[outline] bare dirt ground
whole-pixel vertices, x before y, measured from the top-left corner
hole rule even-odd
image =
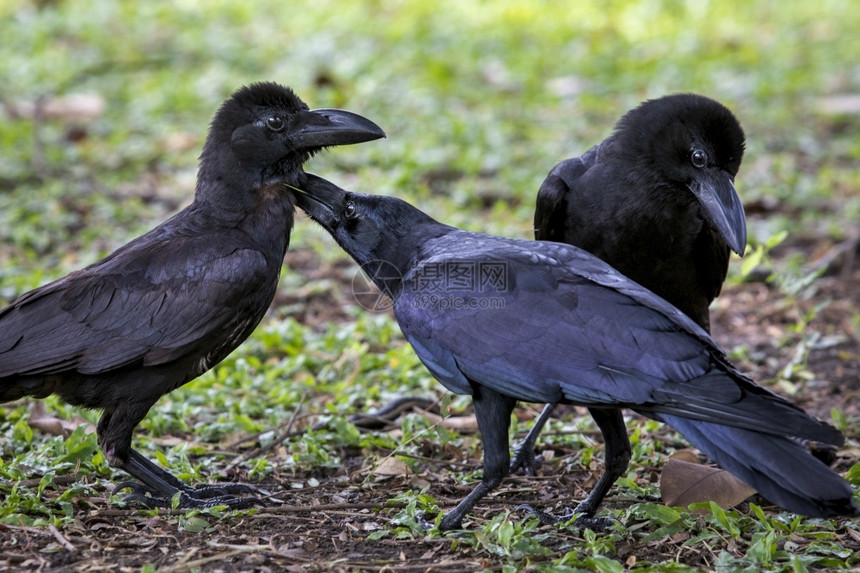
[[[472,571],[483,568],[500,570],[498,558],[485,549],[458,542],[456,536],[368,540],[371,533],[387,527],[396,510],[385,502],[397,494],[427,486],[442,508],[450,508],[471,489],[451,477],[451,470],[469,471],[478,467],[481,461],[460,451],[441,451],[429,443],[420,474],[368,478],[361,452],[342,451],[343,466],[333,471],[317,472],[312,476],[274,473],[268,483],[258,484],[282,502],[249,515],[221,520],[207,519],[209,524],[200,532],[181,526],[181,512],[163,511],[156,517],[134,510],[111,507],[107,497],[74,500],[76,525],[62,529],[0,526],[0,570],[27,571],[138,571],[149,563],[160,571],[392,571]],[[860,313],[860,265],[848,255],[830,263],[828,274],[816,280],[814,288],[790,302],[763,282],[749,282],[726,290],[712,316],[714,336],[725,348],[748,347],[739,363],[758,380],[771,379],[797,356],[799,341],[817,332],[805,359],[805,370],[813,374],[807,383],[795,383],[793,399],[814,414],[829,420],[831,407],[842,408],[849,418],[860,416],[860,337],[856,318]],[[473,510],[471,527],[485,522],[499,512],[529,502],[556,510],[583,496],[594,480],[591,469],[564,471],[564,464],[547,463],[535,477],[513,476]],[[675,559],[687,565],[705,567],[715,558],[707,547],[683,547],[684,535],[643,545],[624,541],[614,558],[626,563]],[[573,529],[554,533],[545,544],[559,556],[583,534]],[[834,469],[843,472],[860,458],[857,449],[845,451]],[[802,332],[792,330],[805,313],[829,300]],[[801,243],[784,246],[782,254],[799,250],[811,254],[821,246]],[[637,500],[610,494],[606,505],[620,508]],[[315,477],[320,486],[295,490],[293,484]],[[860,551],[860,541],[846,534],[844,545]],[[44,496],[58,496],[65,485],[58,477],[59,491],[46,488]],[[556,460],[577,454],[563,449],[555,452]],[[312,303],[304,318],[313,323],[315,311]],[[294,262],[301,267],[300,252]]]

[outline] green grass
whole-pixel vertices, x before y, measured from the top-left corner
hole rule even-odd
[[[386,130],[389,139],[319,154],[307,168],[357,190],[402,196],[447,223],[506,236],[531,237],[534,194],[549,167],[607,137],[616,118],[645,98],[690,90],[717,98],[736,112],[747,133],[747,152],[737,182],[746,204],[774,202],[776,208],[749,220],[751,251],[764,259],[780,237],[838,240],[857,227],[860,215],[860,113],[822,110],[823,97],[860,93],[860,11],[852,0],[778,3],[760,0],[687,3],[678,0],[581,2],[451,0],[433,3],[395,1],[234,2],[77,0],[0,3],[0,303],[93,261],[163,220],[191,198],[198,153],[213,111],[239,85],[262,79],[290,84],[311,107],[344,107],[370,117]],[[161,400],[138,429],[134,443],[188,481],[214,479],[211,459],[223,445],[259,432],[261,446],[295,413],[327,417],[330,426],[285,440],[286,456],[260,455],[242,465],[255,481],[288,471],[303,476],[339,467],[352,451],[376,461],[392,450],[415,455],[429,442],[480,455],[474,439],[412,417],[404,422],[402,442],[383,434],[360,434],[343,416],[403,395],[442,396],[444,390],[419,363],[390,316],[361,313],[340,281],[328,277],[317,284],[287,265],[280,287],[287,303],[275,309],[246,344],[210,372]],[[834,522],[706,508],[704,515],[661,507],[654,486],[643,485],[646,468],[660,465],[665,449],[653,425],[633,422],[630,431],[643,434],[630,474],[622,480],[619,495],[649,500],[609,511],[629,526],[603,535],[539,528],[533,519],[505,512],[456,538],[460,550],[483,555],[501,569],[621,571],[626,567],[687,571],[695,550],[715,557],[712,568],[802,571],[809,567],[844,568],[860,564],[844,545],[845,531]],[[80,429],[64,440],[29,428],[26,402],[0,409],[0,523],[61,527],[78,519],[73,501],[93,496],[97,480],[113,476],[92,435]],[[25,111],[35,100],[81,93],[103,97],[105,111],[92,119],[52,118],[36,121]],[[354,271],[321,230],[299,219],[290,250],[308,252],[323,265],[342,265],[347,282]],[[415,514],[438,506],[432,487],[404,495],[391,524],[373,535],[394,538],[424,535],[414,528]],[[336,306],[337,323],[307,325],[293,319],[313,296]],[[806,292],[790,264],[774,260],[788,303]],[[574,434],[545,439],[583,452],[568,464],[588,463],[594,444]],[[53,477],[74,472],[88,478],[47,499],[41,495]],[[176,517],[180,529],[204,531],[227,514]],[[97,421],[97,414],[71,408],[52,398],[45,401],[49,413]],[[675,552],[630,562],[635,547],[652,547],[663,538]],[[787,383],[803,380],[804,355],[801,347]],[[738,283],[750,269],[734,261],[730,282]],[[469,401],[455,397],[451,409],[460,411]],[[855,436],[860,420],[842,422]],[[44,476],[34,487],[14,484]],[[800,346],[800,333],[785,342]]]

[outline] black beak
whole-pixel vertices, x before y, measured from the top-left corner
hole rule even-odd
[[[337,226],[338,216],[337,210],[341,210],[345,202],[347,192],[329,181],[313,174],[307,172],[306,180],[301,189],[296,189],[296,203],[309,217],[324,227],[327,231],[331,231]]]
[[[335,109],[318,109],[301,112],[297,118],[299,125],[292,131],[291,138],[294,146],[299,149],[310,149],[330,146],[360,143],[386,137],[385,133],[378,125],[366,118],[357,114],[343,110]]]
[[[744,255],[747,238],[746,226],[744,209],[733,183],[731,176],[722,170],[710,170],[703,172],[703,176],[693,181],[690,188],[702,206],[707,217],[723,238],[731,250],[740,256]]]

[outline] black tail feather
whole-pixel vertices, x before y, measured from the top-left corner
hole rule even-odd
[[[847,482],[811,454],[802,444],[785,437],[685,418],[663,415],[662,419],[728,471],[755,489],[771,502],[787,510],[812,517],[831,518],[839,516],[860,516],[860,510],[852,501],[853,489]]]

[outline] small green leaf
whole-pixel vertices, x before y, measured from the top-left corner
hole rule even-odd
[[[514,535],[514,526],[508,519],[504,519],[498,528],[497,533],[498,541],[502,546],[507,547],[510,545]]]
[[[378,540],[382,538],[390,535],[390,531],[387,529],[381,529],[370,533],[367,537],[368,540]]]
[[[788,230],[781,230],[773,235],[767,239],[764,246],[765,250],[770,250],[783,242],[788,236]]]
[[[210,526],[209,522],[203,518],[199,517],[190,517],[185,520],[183,530],[192,533],[196,533],[204,531]]]
[[[834,426],[839,430],[844,433],[847,429],[848,425],[846,416],[844,411],[839,408],[833,407],[831,410],[831,417]]]
[[[764,250],[761,246],[757,246],[754,250],[746,255],[742,260],[740,271],[741,276],[746,277],[762,262],[764,255]]]
[[[734,519],[730,519],[730,518],[726,511],[722,509],[719,505],[712,501],[707,503],[711,512],[713,519],[728,533],[733,537],[738,537],[740,534],[740,530]]]
[[[845,477],[846,480],[853,485],[857,486],[860,485],[860,461],[851,467]]]
[[[675,522],[679,520],[681,516],[680,512],[673,508],[659,504],[641,504],[640,506],[646,516],[659,522],[667,525]]]
[[[607,557],[598,555],[586,558],[584,561],[585,566],[601,573],[624,573],[624,566],[619,562]]]

